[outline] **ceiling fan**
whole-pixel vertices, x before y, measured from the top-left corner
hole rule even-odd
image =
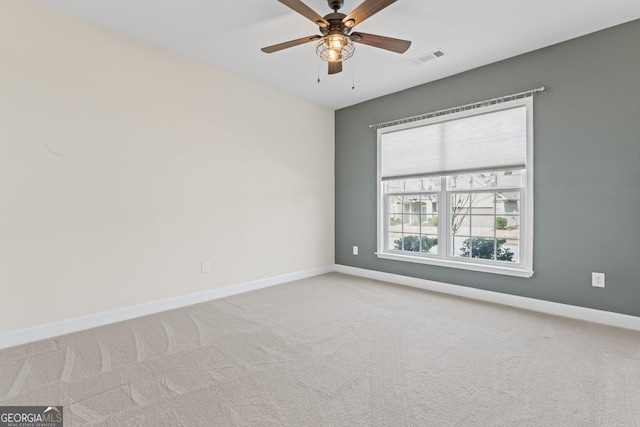
[[[328,62],[328,74],[335,74],[342,71],[342,62],[351,57],[355,51],[354,42],[371,46],[403,54],[411,45],[410,41],[359,32],[352,32],[353,28],[365,20],[398,0],[365,0],[348,15],[343,14],[337,11],[344,5],[344,0],[327,0],[329,7],[334,11],[322,17],[299,0],[277,0],[317,24],[322,35],[313,35],[266,47],[260,49],[266,53],[271,53],[313,41],[317,41],[316,52],[320,58]]]

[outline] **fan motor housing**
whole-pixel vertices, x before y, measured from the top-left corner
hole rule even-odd
[[[337,12],[333,12],[323,17],[329,23],[329,27],[324,27],[320,26],[320,30],[323,35],[326,35],[332,33],[343,33],[344,35],[348,35],[352,29],[347,27],[343,24],[343,20],[347,15]]]

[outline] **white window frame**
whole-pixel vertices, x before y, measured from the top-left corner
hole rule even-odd
[[[525,98],[433,118],[377,129],[377,257],[379,258],[418,263],[527,278],[533,276],[533,217],[534,211],[533,166],[533,101],[531,96]],[[479,190],[447,190],[446,176],[441,176],[441,186],[439,194],[439,217],[443,220],[438,227],[438,254],[436,255],[395,251],[388,249],[388,221],[386,196],[382,176],[382,164],[381,151],[383,134],[390,132],[433,124],[456,119],[521,106],[526,106],[526,166],[522,187],[517,189],[525,194],[521,199],[520,220],[520,262],[511,264],[505,262],[472,258],[466,259],[449,255],[450,194],[454,192],[471,193]],[[487,188],[486,191],[510,191],[499,186],[498,188]],[[479,171],[468,171],[472,173]]]

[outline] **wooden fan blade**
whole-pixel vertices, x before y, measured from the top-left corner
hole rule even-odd
[[[318,25],[322,24],[322,26],[329,27],[329,23],[325,19],[310,8],[300,0],[277,0],[287,6],[293,10],[304,16]]]
[[[354,24],[350,26],[352,27],[359,24],[376,13],[385,8],[393,3],[398,0],[366,0],[359,5],[359,6],[344,18],[342,22],[345,23],[350,20],[354,20]]]
[[[359,32],[351,34],[351,41],[383,49],[399,53],[405,53],[411,45],[411,41],[364,33]]]
[[[318,34],[313,36],[309,36],[302,38],[270,46],[262,48],[261,50],[266,53],[272,53],[288,48],[303,44],[309,42],[317,40],[321,38]]]
[[[328,74],[336,74],[342,72],[342,62],[328,62]]]

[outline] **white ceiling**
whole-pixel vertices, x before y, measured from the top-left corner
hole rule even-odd
[[[534,1],[502,0],[399,0],[355,28],[359,31],[413,41],[411,48],[402,55],[357,43],[355,56],[344,63],[344,71],[336,75],[327,76],[326,63],[320,63],[316,56],[313,42],[271,54],[261,53],[262,47],[318,33],[317,25],[275,0],[33,0],[112,30],[259,82],[332,109],[337,109],[451,75],[619,24],[640,18],[640,0],[538,0]],[[411,60],[442,48],[447,55],[415,66]],[[321,15],[331,12],[325,0],[306,0],[305,3]],[[357,6],[361,0],[346,0],[341,12],[347,14]]]

